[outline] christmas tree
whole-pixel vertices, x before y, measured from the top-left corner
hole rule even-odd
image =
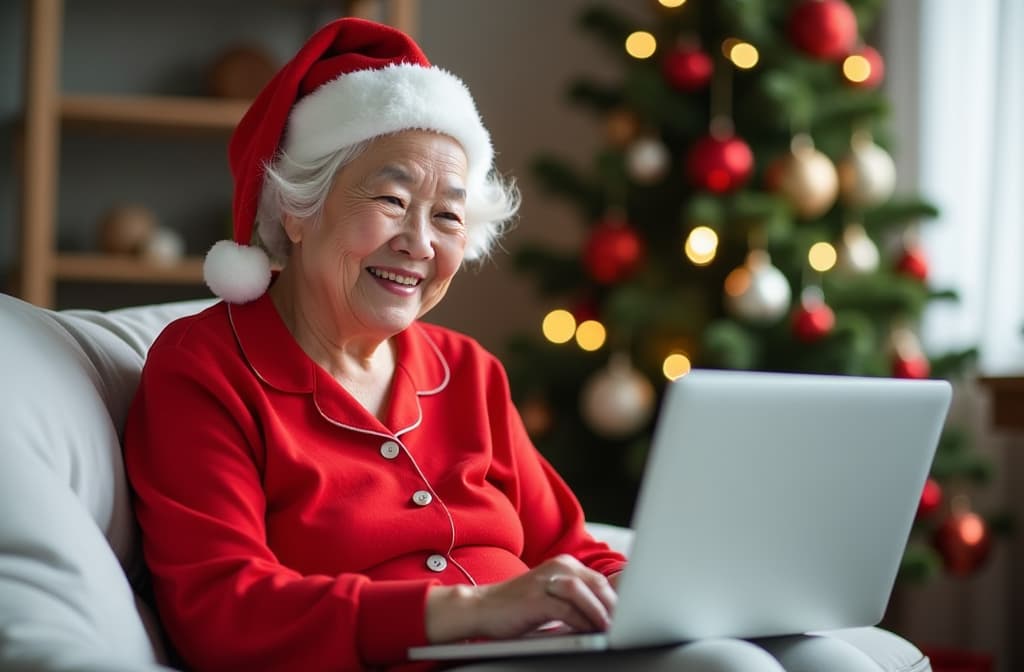
[[[590,518],[628,524],[660,397],[667,382],[696,367],[914,378],[957,376],[972,364],[973,350],[927,356],[915,332],[922,312],[930,302],[957,298],[928,284],[928,261],[917,238],[920,223],[937,213],[933,206],[917,196],[894,193],[895,171],[886,124],[888,102],[879,87],[885,72],[881,54],[863,41],[880,12],[880,0],[652,0],[645,24],[598,5],[581,15],[581,26],[606,45],[621,65],[621,78],[613,84],[584,79],[571,83],[570,100],[603,120],[604,146],[589,169],[550,156],[536,158],[534,174],[548,193],[574,203],[586,232],[582,249],[565,251],[527,244],[517,252],[518,268],[531,276],[553,307],[537,332],[510,343],[510,375],[521,413],[534,441],[577,491]],[[990,525],[973,511],[968,498],[989,476],[990,464],[972,450],[963,433],[946,429],[925,490],[900,576],[921,579],[943,566],[953,574],[970,574],[982,563],[990,545]]]

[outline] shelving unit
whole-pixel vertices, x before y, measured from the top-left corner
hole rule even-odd
[[[194,97],[138,95],[100,95],[64,94],[60,89],[60,62],[64,9],[63,0],[31,0],[25,3],[27,14],[27,40],[24,112],[21,149],[22,163],[20,246],[18,293],[25,300],[44,307],[54,307],[57,281],[144,284],[198,284],[202,282],[202,257],[187,257],[171,265],[150,262],[145,259],[99,252],[75,253],[60,251],[57,245],[57,205],[61,135],[67,131],[84,132],[107,131],[145,135],[208,135],[223,143],[247,109],[248,101]],[[413,34],[418,0],[352,0],[340,3],[343,13],[383,21]]]

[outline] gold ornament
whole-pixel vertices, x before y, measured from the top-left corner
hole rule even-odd
[[[866,274],[874,272],[878,268],[880,257],[878,248],[867,234],[862,225],[856,223],[845,226],[841,239],[837,247],[837,270],[855,274]]]
[[[102,251],[115,254],[139,254],[160,225],[155,214],[145,206],[133,204],[116,205],[104,214],[99,224],[99,244]]]
[[[838,163],[840,195],[843,202],[849,207],[865,209],[875,207],[884,203],[892,196],[895,186],[896,175],[894,161],[888,153],[874,142],[869,132],[859,131],[852,136],[850,152]]]
[[[813,219],[827,212],[834,205],[839,189],[839,180],[836,169],[831,160],[824,154],[816,149],[810,136],[806,134],[798,134],[792,139],[790,152],[775,160],[767,171],[766,180],[770,189],[782,194],[801,218]]]
[[[623,109],[610,112],[605,121],[605,132],[608,142],[612,145],[618,147],[625,147],[637,137],[640,125],[636,115],[628,110]]]
[[[585,384],[581,392],[580,407],[581,413],[588,425],[595,433],[610,439],[619,439],[627,437],[641,429],[651,417],[654,409],[655,392],[651,383],[639,372],[633,368],[627,355],[623,353],[616,353],[610,360],[607,367],[596,372]]]
[[[791,299],[791,290],[787,279],[771,262],[770,257],[765,250],[755,249],[750,251],[744,265],[736,268],[726,278],[724,287],[726,308],[735,316],[748,322],[767,325],[776,322],[788,312]]]
[[[539,397],[530,397],[520,405],[520,413],[524,426],[531,437],[543,436],[551,429],[554,423],[554,417],[551,409],[545,400]]]

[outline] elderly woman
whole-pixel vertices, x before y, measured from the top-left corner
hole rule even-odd
[[[258,97],[233,136],[229,154],[236,183],[233,240],[215,244],[205,263],[206,282],[225,301],[167,327],[150,351],[126,430],[126,458],[161,620],[184,665],[196,670],[350,670],[403,666],[410,646],[469,639],[519,636],[557,620],[578,631],[606,629],[615,606],[614,582],[626,559],[586,533],[582,510],[570,490],[531,444],[510,398],[503,367],[470,338],[418,320],[442,299],[462,262],[483,257],[517,207],[517,192],[494,171],[491,143],[466,87],[452,74],[432,66],[411,39],[394,29],[355,19],[341,19],[317,32]],[[529,670],[576,662],[584,669],[669,665],[664,669],[699,669],[714,657],[720,669],[781,670],[772,657],[752,644],[736,641],[720,656],[693,644],[653,653],[530,661]],[[284,269],[273,275],[270,258]]]

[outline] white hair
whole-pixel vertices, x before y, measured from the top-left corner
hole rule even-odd
[[[321,158],[306,162],[298,162],[282,151],[265,168],[265,176],[255,220],[256,241],[265,249],[271,260],[282,267],[286,264],[292,245],[283,228],[284,217],[289,215],[318,222],[335,177],[340,170],[364,152],[371,143],[372,139],[344,147]],[[514,180],[505,178],[495,170],[491,170],[480,184],[468,184],[465,217],[467,240],[464,258],[468,261],[485,259],[490,254],[495,243],[508,229],[520,206],[520,195]]]

